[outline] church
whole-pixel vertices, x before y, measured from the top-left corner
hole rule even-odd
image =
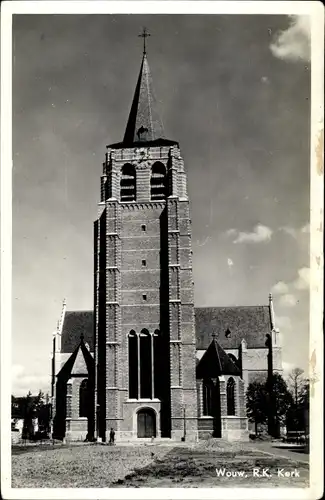
[[[273,303],[271,294],[265,305],[229,307],[195,307],[191,241],[191,222],[186,170],[178,141],[166,138],[155,102],[145,44],[147,33],[143,31],[144,47],[140,70],[123,140],[107,147],[100,183],[100,194],[97,219],[94,224],[94,308],[90,311],[68,311],[65,301],[56,331],[53,336],[52,377],[53,438],[74,440],[95,439],[105,442],[113,427],[117,441],[127,440],[163,439],[194,441],[215,436],[230,440],[248,439],[248,420],[246,414],[245,392],[250,381],[266,378],[275,371],[282,373],[281,348],[278,331],[275,326]]]

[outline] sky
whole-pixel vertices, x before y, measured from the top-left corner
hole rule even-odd
[[[284,368],[308,367],[309,313],[310,65],[310,40],[309,19],[305,17],[239,15],[15,15],[13,23],[13,284],[12,391],[18,395],[50,389],[50,364],[52,339],[65,297],[68,310],[93,309],[93,226],[100,194],[100,178],[106,145],[122,140],[141,62],[143,41],[137,36],[145,25],[152,34],[147,43],[147,54],[166,137],[179,142],[187,173],[191,211],[195,306],[267,305],[269,292],[273,293],[276,323],[281,332]]]

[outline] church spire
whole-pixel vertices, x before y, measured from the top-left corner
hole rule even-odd
[[[130,112],[123,141],[124,145],[131,145],[140,142],[150,142],[164,137],[164,133],[162,123],[157,110],[152,87],[152,81],[146,51],[146,38],[150,35],[145,28],[139,36],[143,38],[144,43],[143,48],[143,56],[138,79]]]

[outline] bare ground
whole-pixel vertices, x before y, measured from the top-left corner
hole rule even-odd
[[[46,487],[50,488],[65,487],[131,487],[135,488],[144,487],[231,487],[307,487],[309,475],[308,463],[300,461],[299,455],[276,456],[248,443],[229,443],[218,440],[208,442],[201,442],[195,445],[153,444],[142,445],[112,446],[96,444],[62,446],[64,445],[46,445],[31,447],[14,447],[12,458],[12,487]],[[271,477],[253,477],[253,469],[259,469],[259,474],[264,468]],[[241,476],[217,476],[216,469],[221,469]],[[285,477],[291,470],[296,477]]]

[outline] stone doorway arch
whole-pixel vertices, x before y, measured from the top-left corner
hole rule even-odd
[[[141,408],[137,413],[137,438],[149,438],[156,437],[156,415],[155,411],[151,408]]]

